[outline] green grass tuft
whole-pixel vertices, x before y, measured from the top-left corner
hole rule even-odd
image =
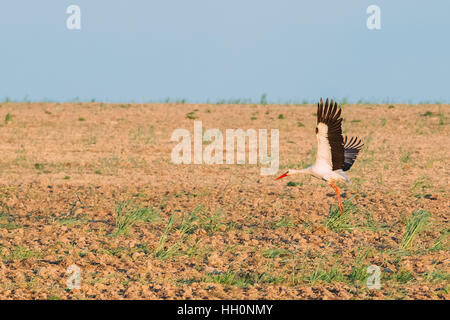
[[[402,155],[400,159],[402,163],[406,163],[409,162],[411,154],[411,152],[409,151],[407,152],[403,155]]]
[[[424,117],[429,116],[433,116],[434,115],[431,111],[427,111],[424,113],[420,115]]]
[[[288,217],[283,217],[282,219],[273,222],[271,227],[273,228],[271,229],[276,229],[284,227],[287,228],[292,227],[296,227],[296,224],[291,221]]]
[[[348,276],[348,280],[352,283],[365,282],[369,275],[367,272],[367,269],[368,265],[364,263],[367,258],[368,258],[372,251],[372,249],[370,248],[362,247],[358,249],[358,253],[355,261],[353,265],[350,273]]]
[[[286,256],[291,255],[291,252],[287,250],[283,249],[273,248],[272,249],[268,249],[264,251],[263,250],[262,256],[266,258],[269,258],[274,259],[274,258]]]
[[[195,113],[195,111],[191,111],[193,112],[190,112],[186,114],[186,118],[189,119],[193,120],[198,119],[198,117]]]
[[[332,231],[336,232],[349,231],[353,229],[353,226],[349,223],[350,219],[350,214],[357,211],[357,206],[352,203],[351,200],[353,197],[350,198],[343,201],[344,210],[341,216],[338,206],[331,205],[329,212],[329,216],[326,222],[326,226]]]
[[[401,242],[400,247],[402,250],[406,250],[412,245],[413,241],[421,231],[423,231],[427,225],[428,221],[432,214],[423,210],[415,210],[411,215],[407,222],[406,231]]]
[[[44,168],[44,164],[40,163],[35,163],[34,166],[35,169],[39,170],[43,170]]]
[[[326,269],[321,266],[321,264],[318,264],[313,273],[310,275],[305,276],[305,280],[311,284],[313,284],[319,282],[324,282],[329,283],[334,281],[343,282],[345,281],[345,278],[340,269],[338,264],[334,264],[330,269]]]
[[[114,236],[128,234],[130,228],[134,226],[137,222],[153,222],[160,221],[160,217],[158,212],[152,208],[147,208],[139,207],[130,200],[126,200],[128,201],[119,202],[115,210],[116,216],[115,229],[112,234]]]
[[[292,187],[298,186],[302,186],[304,184],[300,182],[289,181],[286,185]]]
[[[12,115],[9,113],[7,113],[5,117],[5,121],[4,119],[5,124],[7,124],[12,121],[13,115]]]
[[[414,279],[414,278],[413,274],[409,271],[405,270],[399,270],[395,275],[395,280],[400,283],[406,283]]]
[[[157,258],[161,259],[165,259],[172,255],[178,248],[174,246],[167,248],[165,244],[166,244],[167,238],[169,234],[172,229],[176,219],[174,215],[172,214],[169,219],[168,223],[160,238],[157,249],[155,251],[154,256]]]

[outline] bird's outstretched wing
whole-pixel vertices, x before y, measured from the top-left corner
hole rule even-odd
[[[350,169],[357,157],[359,152],[364,145],[362,142],[362,140],[356,137],[352,137],[349,141],[347,138],[347,136],[345,136],[344,143],[344,162],[343,171],[346,171]]]
[[[321,98],[317,110],[317,121],[316,134],[318,141],[318,149],[317,153],[316,164],[326,167],[333,170],[344,169],[344,147],[341,124],[342,122],[342,118],[340,118],[341,110],[337,103],[332,100],[329,103],[327,98],[325,105]]]

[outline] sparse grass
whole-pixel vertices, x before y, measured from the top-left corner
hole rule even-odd
[[[82,215],[83,216],[69,216],[59,219],[58,222],[59,223],[62,225],[70,227],[74,227],[79,225],[84,224],[88,221],[88,218],[86,216]]]
[[[413,273],[407,270],[399,270],[395,275],[395,280],[400,283],[404,284],[414,279]]]
[[[414,197],[419,198],[417,199],[424,198],[429,199],[431,198],[431,194],[427,193],[429,189],[431,189],[433,186],[429,177],[425,175],[424,175],[415,180],[413,185],[410,190],[413,193]]]
[[[272,228],[274,229],[283,228],[296,227],[296,225],[295,223],[291,221],[291,219],[287,217],[284,217],[279,220],[275,220],[272,224]]]
[[[96,136],[90,136],[86,138],[83,138],[83,140],[84,144],[89,145],[93,145],[97,143],[97,140]]]
[[[168,223],[165,229],[160,237],[158,246],[154,254],[155,257],[160,259],[164,259],[172,255],[173,251],[177,249],[173,247],[169,248],[166,247],[166,243],[169,232],[172,230],[175,219],[176,219],[174,215],[171,215],[169,219]]]
[[[430,111],[426,111],[426,112],[420,115],[423,117],[429,117],[435,115]]]
[[[211,283],[215,283],[222,284],[228,286],[235,286],[239,288],[247,288],[254,285],[258,283],[266,283],[277,284],[286,280],[280,276],[275,276],[270,274],[266,272],[260,273],[252,272],[239,272],[237,273],[229,270],[225,272],[213,272],[208,274],[202,278],[201,282]]]
[[[341,271],[339,265],[340,264],[335,264],[329,269],[323,267],[320,262],[319,262],[315,269],[314,269],[313,273],[304,277],[304,280],[311,284],[314,284],[318,282],[323,282],[328,283],[336,281],[340,282],[344,282],[345,280],[344,276]]]
[[[270,258],[272,259],[280,257],[287,256],[291,254],[290,251],[283,249],[275,248],[271,248],[273,249],[268,249],[264,251],[263,250],[262,256],[266,258]]]
[[[356,284],[364,282],[368,277],[367,271],[367,267],[369,267],[363,262],[367,259],[371,252],[371,248],[365,248],[363,247],[358,249],[358,254],[352,267],[350,274],[348,275],[348,279],[351,283]]]
[[[124,235],[128,234],[130,230],[136,223],[141,222],[156,222],[160,221],[160,216],[158,212],[153,208],[141,207],[136,204],[131,200],[127,200],[118,203],[115,211],[116,215],[115,225],[115,229],[112,234],[114,236],[120,235]]]
[[[230,104],[251,104],[252,102],[252,100],[251,99],[247,99],[243,98],[244,99],[219,99],[215,102],[217,105]]]
[[[12,214],[11,216],[10,210],[7,204],[0,201],[0,228],[3,229],[9,230],[13,230],[21,228],[21,226],[15,223],[15,218]]]
[[[9,113],[7,113],[4,120],[5,124],[7,124],[12,121],[13,117],[13,115]]]
[[[222,214],[219,210],[211,216],[201,216],[200,213],[204,213],[204,206],[200,205],[194,209],[191,213],[182,216],[180,224],[175,227],[176,218],[173,214],[170,218],[167,225],[160,238],[158,246],[154,253],[155,257],[162,260],[175,257],[175,256],[184,254],[190,257],[195,256],[198,250],[199,239],[193,243],[189,237],[192,234],[199,228],[201,228],[209,234],[211,234],[218,230],[219,226],[223,224],[221,222]],[[170,232],[176,228],[178,240],[169,245],[167,243]],[[183,244],[186,248],[183,252]],[[187,244],[188,240],[192,243]]]
[[[448,283],[450,282],[450,273],[440,270],[434,270],[434,267],[433,270],[431,270],[427,272],[424,273],[424,277],[426,281],[433,283],[441,282],[442,281]]]
[[[197,222],[199,218],[197,214],[199,211],[203,209],[203,206],[200,206],[196,208],[195,207],[194,211],[186,215],[183,214],[181,223],[180,224],[177,228],[180,232],[182,234],[192,234],[198,227]]]
[[[40,163],[35,163],[34,166],[35,169],[39,170],[43,170],[44,168],[44,164]]]
[[[0,228],[2,228],[8,230],[14,230],[20,228],[21,228],[21,226],[15,223],[16,218],[12,215],[11,215],[9,207],[7,204],[0,201]]]
[[[429,219],[432,215],[428,211],[420,210],[415,210],[411,215],[407,221],[406,227],[406,231],[401,242],[400,247],[402,250],[406,250],[410,248],[414,240],[420,232],[424,230],[427,225]]]
[[[190,112],[186,114],[186,118],[189,119],[193,120],[198,119],[198,117],[195,112],[196,111],[191,111],[193,112]]]
[[[19,245],[14,247],[9,250],[10,251],[9,255],[4,256],[6,255],[1,254],[1,247],[0,250],[0,257],[5,261],[17,261],[15,260],[21,261],[26,260],[30,258],[35,258],[40,256],[40,253],[37,251],[31,250],[23,246]]]
[[[222,222],[223,218],[223,214],[221,210],[217,210],[213,215],[209,215],[205,217],[201,217],[199,222],[199,226],[209,234],[211,235],[215,232],[219,230],[222,225],[226,225]]]
[[[439,125],[441,126],[445,124],[445,117],[443,113],[439,112],[437,115],[439,118]]]
[[[0,222],[0,228],[8,230],[13,230],[21,228],[21,226],[15,223],[11,222],[9,222],[2,224]]]
[[[362,222],[359,226],[359,230],[370,230],[375,232],[378,231],[384,230],[390,227],[389,226],[389,225],[385,223],[381,223],[377,221],[373,218],[373,216],[372,212],[366,209],[362,209],[358,211],[359,220]]]
[[[278,119],[286,119],[286,118],[283,114],[279,114]]]
[[[119,158],[115,155],[111,155],[113,156],[100,158],[98,160],[98,164],[99,168],[95,171],[96,174],[113,175],[118,175],[118,171],[120,162]]]
[[[304,184],[301,182],[290,181],[285,185],[292,187],[298,186],[302,186]]]
[[[131,131],[131,140],[134,142],[148,144],[156,141],[155,131],[153,125],[151,125],[148,127],[139,126],[138,128]]]
[[[335,232],[350,231],[354,228],[350,223],[351,218],[350,217],[351,214],[357,211],[357,206],[350,201],[354,198],[352,197],[343,201],[344,210],[341,216],[338,206],[332,205],[329,210],[329,217],[327,218],[326,225],[330,230]]]
[[[440,235],[436,240],[433,245],[429,250],[431,251],[448,250],[450,247],[450,228],[446,228],[442,230]]]
[[[231,271],[226,271],[228,272],[215,274],[216,273],[211,273],[204,277],[201,281],[208,282],[217,283],[227,285],[236,286],[241,288],[245,288],[254,284],[255,280],[248,274],[241,274],[241,275]]]
[[[402,155],[400,159],[402,163],[408,163],[410,159],[411,153],[412,152],[408,151]]]

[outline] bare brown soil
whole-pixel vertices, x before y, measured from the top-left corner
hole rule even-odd
[[[174,129],[183,128],[193,131],[193,117],[203,121],[203,129],[250,128],[278,128],[280,132],[280,174],[287,168],[300,168],[313,161],[315,149],[315,106],[154,104],[141,105],[86,103],[3,103],[0,107],[0,299],[261,299],[449,299],[449,275],[449,167],[449,105],[343,105],[344,133],[364,138],[366,146],[348,175],[353,183],[341,186],[346,200],[346,217],[329,216],[337,207],[332,188],[316,179],[297,177],[275,181],[273,176],[260,176],[260,165],[174,165],[169,156],[176,143],[169,140]],[[410,243],[405,244],[408,226],[417,209],[427,212],[421,229],[411,235]],[[372,264],[381,269],[381,289],[369,289],[366,284],[367,268]],[[71,290],[67,288],[68,268],[73,263],[81,268],[81,288]]]

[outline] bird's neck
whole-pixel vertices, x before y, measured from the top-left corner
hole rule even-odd
[[[309,167],[307,168],[298,170],[294,169],[293,169],[289,171],[289,175],[306,174],[310,174],[311,172],[311,167]]]

